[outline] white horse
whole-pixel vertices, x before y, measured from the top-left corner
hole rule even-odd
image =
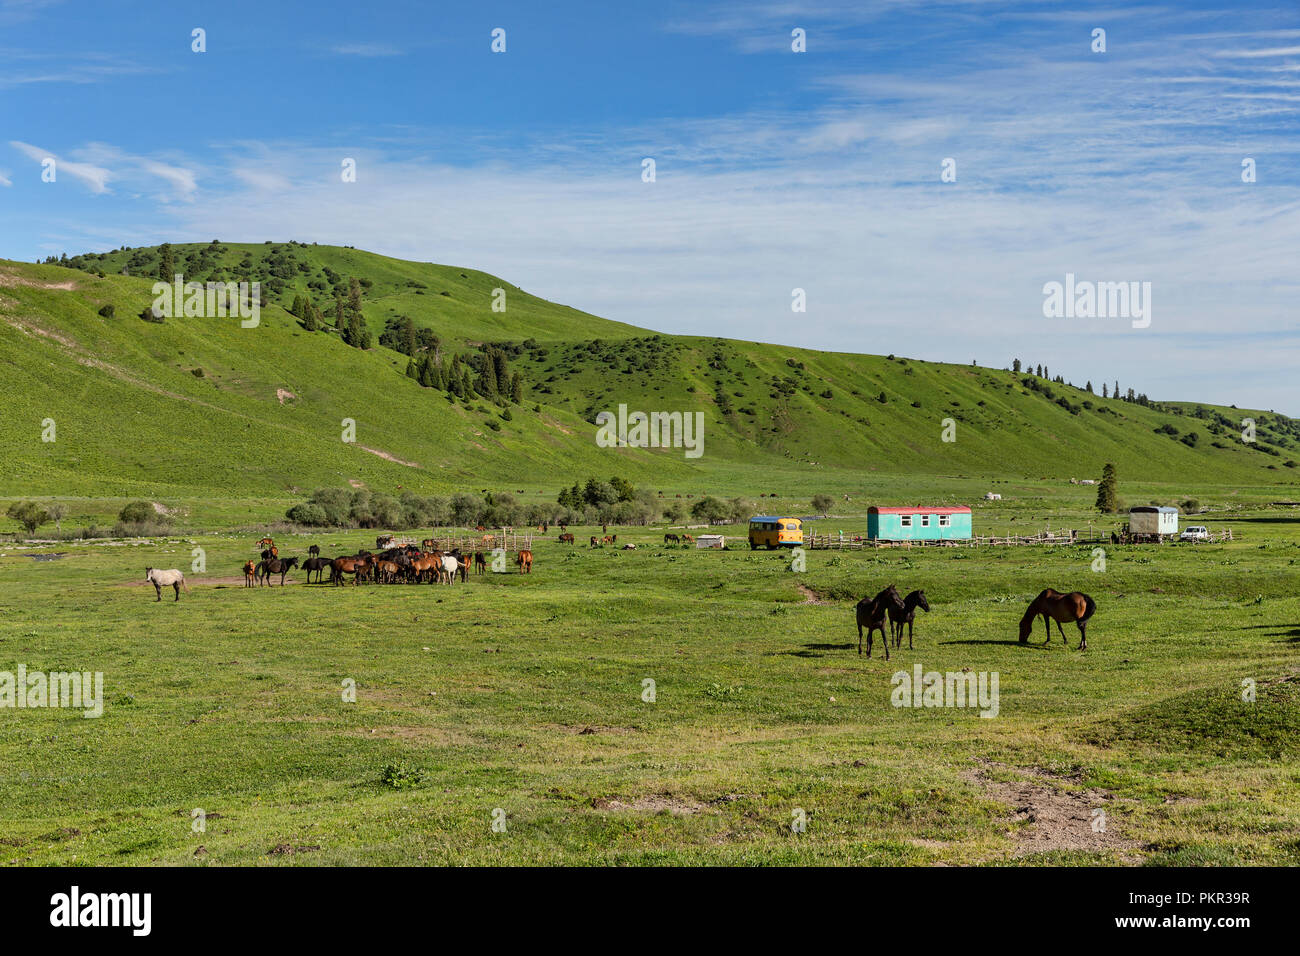
[[[444,555],[441,560],[442,562],[442,570],[440,577],[444,583],[450,584],[454,582],[455,576],[459,567],[459,563],[455,557],[448,555]]]
[[[185,581],[183,573],[178,569],[163,570],[146,568],[146,582],[154,584],[157,595],[157,601],[161,601],[161,588],[167,586],[173,586],[175,593],[175,600],[179,602],[179,594],[182,587],[189,593],[188,587]]]

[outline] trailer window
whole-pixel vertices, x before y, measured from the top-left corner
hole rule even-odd
[[[940,527],[951,527],[951,515],[938,515],[938,523]]]
[[[902,515],[900,518],[901,527],[906,528],[912,528],[913,515]]]
[[[929,527],[931,522],[930,521],[931,515],[921,515],[921,527]]]

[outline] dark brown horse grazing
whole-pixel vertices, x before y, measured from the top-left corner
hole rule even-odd
[[[859,635],[859,654],[862,655],[862,626],[867,625],[867,657],[871,656],[874,631],[878,629],[882,634],[882,640],[885,650],[885,659],[889,661],[889,641],[885,631],[886,618],[891,608],[898,611],[903,610],[903,603],[894,585],[892,584],[872,599],[863,598],[856,606],[856,619]]]
[[[311,584],[311,577],[313,571],[317,576],[317,584],[322,583],[323,574],[325,569],[330,568],[332,563],[330,559],[313,556],[304,561],[301,568],[307,572],[307,582]]]
[[[298,561],[297,556],[286,559],[274,558],[261,562],[260,567],[261,575],[266,581],[267,586],[271,586],[270,577],[274,574],[279,574],[281,578],[281,586],[283,587],[286,574],[291,569],[297,567]]]
[[[1096,603],[1090,596],[1080,592],[1061,593],[1049,588],[1041,592],[1028,607],[1020,622],[1019,631],[1019,641],[1026,644],[1032,631],[1036,616],[1042,615],[1047,633],[1045,644],[1050,642],[1050,621],[1055,620],[1064,643],[1068,646],[1068,642],[1061,627],[1062,622],[1076,621],[1081,637],[1079,649],[1086,649],[1086,623],[1096,612]]]
[[[896,610],[891,607],[888,612],[891,625],[894,631],[894,648],[900,648],[904,624],[908,628],[909,650],[913,650],[913,643],[912,636],[915,611],[918,606],[928,614],[930,608],[923,590],[913,590],[903,600],[902,610]]]

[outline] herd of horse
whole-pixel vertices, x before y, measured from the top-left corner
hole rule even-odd
[[[247,561],[243,567],[245,587],[272,586],[272,577],[279,575],[282,588],[288,571],[299,567],[307,573],[307,582],[323,583],[324,571],[329,569],[331,585],[344,585],[349,574],[353,583],[454,583],[457,577],[467,582],[471,566],[475,575],[486,574],[486,555],[481,551],[466,555],[457,548],[445,552],[435,548],[433,539],[427,539],[418,547],[412,544],[393,545],[376,554],[362,548],[355,554],[329,558],[321,556],[319,546],[312,544],[300,566],[298,557],[281,558],[271,537],[256,542],[262,549],[260,562]],[[855,606],[859,656],[863,653],[863,632],[866,627],[866,656],[871,658],[875,631],[880,630],[886,659],[890,660],[890,641],[899,650],[905,628],[910,651],[914,649],[915,610],[931,611],[924,590],[914,590],[902,597],[893,583],[871,598],[864,597]],[[1039,593],[1027,608],[1019,623],[1019,643],[1028,643],[1037,617],[1042,617],[1046,631],[1045,645],[1051,641],[1051,621],[1055,621],[1064,645],[1069,646],[1061,623],[1075,622],[1080,634],[1079,650],[1086,650],[1086,624],[1096,612],[1095,599],[1079,591],[1064,593],[1048,588]],[[183,573],[176,569],[164,570],[146,568],[146,581],[154,585],[159,602],[163,587],[173,586],[177,602],[182,587],[188,592]],[[532,550],[520,549],[514,558],[520,573],[531,573],[533,560]],[[617,542],[617,535],[590,538],[591,548]],[[690,535],[665,534],[665,544],[691,542]],[[574,536],[566,531],[558,539],[573,545]],[[389,540],[380,538],[376,546]],[[890,633],[884,629],[888,620]]]
[[[855,607],[859,656],[863,651],[863,628],[866,627],[866,656],[871,657],[874,631],[881,631],[886,660],[890,659],[889,649],[891,636],[896,650],[900,647],[904,626],[908,633],[909,650],[913,650],[913,626],[917,607],[929,613],[930,608],[924,590],[915,590],[902,597],[893,583],[872,598],[864,597]],[[1027,643],[1037,617],[1042,616],[1047,632],[1045,643],[1050,642],[1051,621],[1055,621],[1063,642],[1069,645],[1061,626],[1062,622],[1075,622],[1080,632],[1079,650],[1086,650],[1086,625],[1097,609],[1093,597],[1081,592],[1062,593],[1048,587],[1030,603],[1019,624],[1019,643]],[[890,623],[891,635],[885,634],[886,619]]]
[[[467,582],[471,567],[476,575],[486,573],[487,561],[483,551],[465,555],[457,548],[445,552],[431,547],[433,541],[427,540],[418,547],[410,544],[390,547],[376,553],[361,548],[357,553],[330,558],[321,556],[319,546],[311,545],[308,550],[308,557],[299,564],[298,557],[280,558],[278,549],[270,539],[262,539],[257,545],[268,545],[262,550],[260,562],[246,561],[243,567],[245,587],[272,586],[272,577],[279,574],[281,587],[289,570],[299,567],[307,573],[307,584],[312,583],[312,574],[316,575],[315,583],[322,584],[325,571],[330,571],[329,583],[338,586],[345,585],[350,574],[354,585],[362,583],[440,583],[450,585],[458,578]],[[521,573],[531,573],[533,561],[532,550],[522,549],[516,555],[515,562]]]

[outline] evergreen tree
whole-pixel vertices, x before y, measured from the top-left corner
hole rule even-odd
[[[406,377],[418,381],[418,373],[415,364],[414,359],[408,359],[408,364],[405,371]]]
[[[494,348],[490,351],[494,372],[497,393],[503,396],[509,395],[511,386],[506,354],[502,351]]]
[[[341,288],[335,287],[335,329],[342,333],[346,330],[345,317],[344,298]]]
[[[1020,373],[1022,369],[1022,365],[1021,360],[1017,358],[1013,362],[1012,371],[1016,373]]]
[[[170,243],[164,243],[159,247],[160,261],[158,277],[161,282],[173,283],[176,272],[174,253]]]
[[[349,313],[363,318],[362,314],[361,293],[361,287],[359,281],[356,277],[350,277],[349,282],[349,294],[348,301]]]
[[[522,379],[519,372],[515,372],[511,377],[510,390],[511,401],[516,404],[522,404],[523,400],[523,394]]]
[[[1103,386],[1102,397],[1107,399],[1108,395],[1108,389],[1107,384],[1103,382]]]
[[[1090,380],[1088,380],[1085,386],[1086,391],[1093,394],[1093,386]]]
[[[1098,491],[1096,503],[1097,509],[1103,513],[1114,513],[1119,509],[1117,476],[1116,469],[1113,463],[1107,463],[1104,467],[1102,476]]]

